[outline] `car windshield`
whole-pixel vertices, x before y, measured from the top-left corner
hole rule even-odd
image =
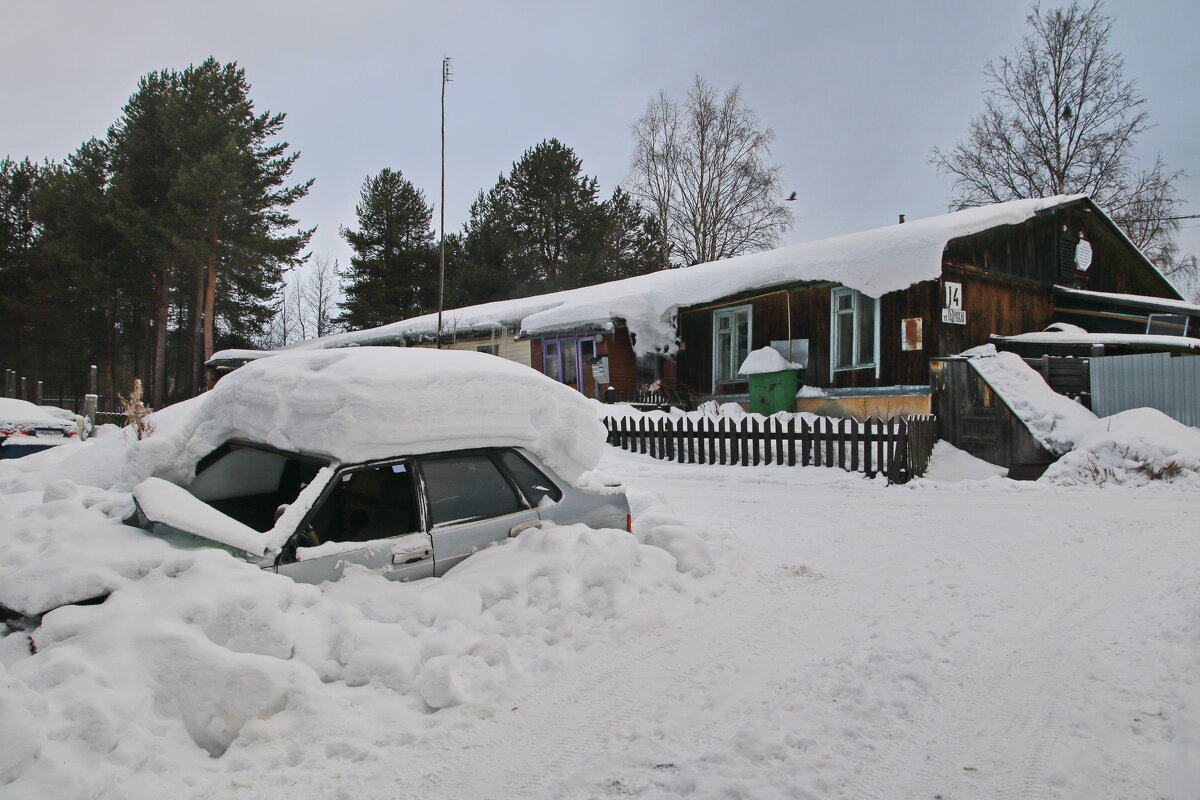
[[[272,528],[280,507],[289,504],[312,479],[323,464],[314,459],[232,443],[223,446],[202,460],[197,468],[197,475],[188,488],[190,493],[219,511],[257,531],[266,532]]]

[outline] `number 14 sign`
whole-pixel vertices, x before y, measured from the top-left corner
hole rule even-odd
[[[944,282],[944,305],[942,311],[942,321],[951,324],[966,325],[966,313],[962,306],[962,283]]]

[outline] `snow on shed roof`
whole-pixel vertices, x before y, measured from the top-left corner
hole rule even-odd
[[[1053,289],[1061,295],[1099,302],[1188,315],[1200,315],[1200,304],[1175,299],[1140,295],[1104,292],[1078,289],[1057,285]]]
[[[615,321],[622,321],[635,336],[638,353],[675,350],[674,316],[680,308],[702,304],[750,290],[807,281],[832,280],[876,297],[940,276],[942,251],[950,240],[1000,226],[1023,223],[1041,211],[1085,199],[1084,194],[1000,203],[684,268],[666,270],[594,286],[455,309],[443,313],[444,329],[460,336],[508,328],[526,336],[581,329],[610,329]],[[297,343],[284,349],[312,349],[383,343],[437,335],[437,314],[429,314],[366,330]],[[220,360],[226,353],[216,353],[212,360]]]
[[[1006,336],[992,335],[990,340],[997,342],[1026,344],[1083,346],[1106,345],[1136,347],[1165,350],[1200,350],[1200,338],[1160,334],[1098,333],[1080,332],[1042,331]]]

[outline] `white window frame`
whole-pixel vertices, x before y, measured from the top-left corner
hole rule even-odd
[[[879,372],[879,339],[880,323],[879,300],[848,287],[836,287],[831,290],[830,340],[829,359],[831,375],[837,372],[841,372],[874,368],[878,378]],[[840,348],[838,319],[840,315],[850,315],[852,320],[851,328],[853,332],[852,349],[852,364],[841,366],[837,366],[837,354]],[[864,303],[870,303],[873,311],[872,350],[873,356],[871,360],[864,361],[860,352],[862,340],[859,334],[861,328],[859,319]],[[851,298],[850,308],[839,311],[839,298],[847,296]]]
[[[715,393],[719,383],[734,383],[739,381],[737,370],[741,363],[732,363],[736,358],[737,349],[735,339],[731,338],[731,350],[726,356],[729,360],[729,379],[719,380],[720,373],[721,355],[719,351],[719,324],[721,319],[726,317],[731,318],[731,330],[736,338],[737,327],[736,320],[738,315],[744,313],[745,317],[744,331],[747,355],[751,350],[753,325],[753,306],[749,304],[725,308],[714,311],[712,319],[712,391]]]

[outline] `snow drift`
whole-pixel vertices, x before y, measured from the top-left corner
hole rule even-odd
[[[1073,450],[1051,465],[1040,480],[1057,485],[1110,485],[1143,486],[1154,482],[1200,488],[1200,430],[1184,425],[1155,409],[1138,407],[1098,420],[1080,434]]]

